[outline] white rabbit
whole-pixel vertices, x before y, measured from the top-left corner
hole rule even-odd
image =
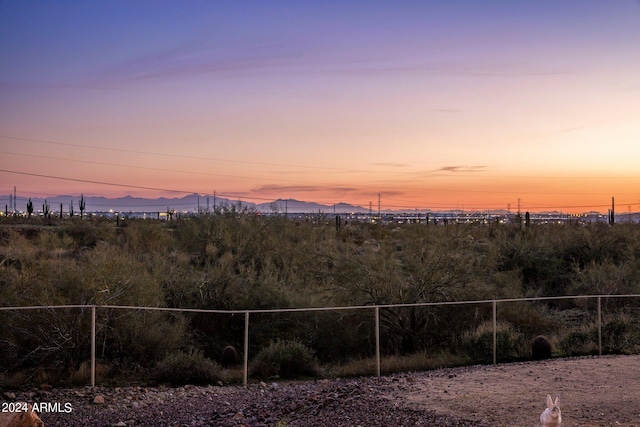
[[[543,427],[553,427],[560,426],[562,420],[560,407],[558,402],[560,400],[557,396],[554,402],[549,394],[547,397],[547,409],[541,414],[540,418],[540,422]]]

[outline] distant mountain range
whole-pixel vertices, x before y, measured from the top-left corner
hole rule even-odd
[[[334,205],[328,205],[291,199],[278,199],[271,202],[257,203],[227,199],[222,197],[204,196],[192,194],[178,198],[145,198],[129,196],[117,198],[110,198],[99,196],[84,196],[86,212],[157,213],[163,213],[170,210],[183,213],[203,211],[210,211],[225,206],[240,206],[266,213],[320,213],[329,214],[370,213],[369,208],[340,202]],[[74,213],[79,214],[79,196],[61,195],[56,197],[38,198],[31,198],[35,213],[42,212],[45,199],[51,212],[60,213],[61,204],[63,213],[68,214],[72,203]],[[3,212],[11,211],[12,195],[0,195],[0,207]],[[401,210],[395,210],[385,209],[381,213],[430,213],[435,211],[427,209],[417,210],[411,209]],[[17,211],[26,212],[28,198],[17,196],[16,205]],[[501,215],[509,213],[505,210],[491,210],[492,215]],[[454,209],[440,212],[462,213],[462,211]],[[377,209],[373,209],[373,213],[377,214]]]
[[[210,211],[225,206],[240,206],[267,213],[279,212],[302,213],[340,213],[369,212],[368,208],[353,205],[346,203],[340,203],[333,205],[327,205],[290,199],[279,199],[269,202],[257,204],[252,202],[233,200],[225,198],[193,194],[178,198],[158,198],[154,199],[129,196],[117,198],[110,198],[98,196],[84,196],[86,212],[166,212],[171,209],[180,212],[187,212]],[[63,213],[68,213],[72,204],[74,213],[79,213],[80,196],[61,195],[47,198],[31,198],[35,212],[42,212],[44,203],[48,203],[50,212],[59,212],[62,204]],[[16,207],[18,211],[26,211],[29,198],[16,196]],[[12,195],[1,195],[0,200],[3,210],[11,210]]]

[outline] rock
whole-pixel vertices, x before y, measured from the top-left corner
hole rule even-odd
[[[125,422],[121,421],[115,424],[113,424],[113,427],[127,427],[127,424]]]
[[[16,398],[16,397],[15,393],[11,392],[5,392],[4,395],[7,399],[11,400],[15,400]]]
[[[50,391],[53,389],[53,386],[49,384],[43,383],[44,384],[40,384],[39,388],[41,389],[39,390]]]
[[[104,404],[105,402],[105,397],[101,395],[96,395],[93,401],[94,404]]]

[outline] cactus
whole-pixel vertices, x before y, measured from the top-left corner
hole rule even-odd
[[[32,215],[33,211],[33,203],[29,197],[28,201],[27,206],[28,219]]]
[[[45,198],[43,205],[43,213],[45,218],[48,218],[50,213],[50,207]]]
[[[525,225],[528,227],[530,224],[530,213],[527,211],[525,214]]]
[[[79,203],[80,214],[81,218],[83,218],[83,214],[85,209],[85,202],[83,194],[81,194],[81,197]]]
[[[548,359],[552,357],[552,347],[551,343],[547,337],[540,335],[535,338],[532,343],[532,360],[541,360]]]
[[[609,223],[610,225],[614,225],[615,221],[615,204],[614,197],[612,197],[612,206],[610,212],[610,216]]]
[[[234,346],[228,345],[223,349],[220,362],[222,367],[228,367],[236,365],[238,362],[238,353]]]
[[[69,206],[69,216],[72,217],[73,217],[74,213],[73,206],[73,200],[71,200]]]

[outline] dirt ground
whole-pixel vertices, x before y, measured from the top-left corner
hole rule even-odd
[[[0,402],[58,402],[73,407],[72,412],[56,411],[39,414],[47,427],[181,426],[254,427],[288,426],[293,427],[364,426],[493,427],[539,427],[539,416],[545,408],[547,394],[559,397],[564,427],[627,426],[640,427],[640,355],[555,359],[546,361],[463,367],[372,377],[269,383],[251,383],[247,386],[121,387],[87,387],[71,389],[34,389],[18,392],[0,390]]]
[[[562,412],[563,426],[640,426],[640,356],[612,356],[565,359],[475,367],[448,369],[416,374],[413,379],[413,386],[405,393],[394,393],[393,399],[406,402],[418,409],[430,409],[442,414],[453,415],[479,421],[480,425],[497,426],[538,426],[540,413],[546,408],[546,395],[558,396]]]

